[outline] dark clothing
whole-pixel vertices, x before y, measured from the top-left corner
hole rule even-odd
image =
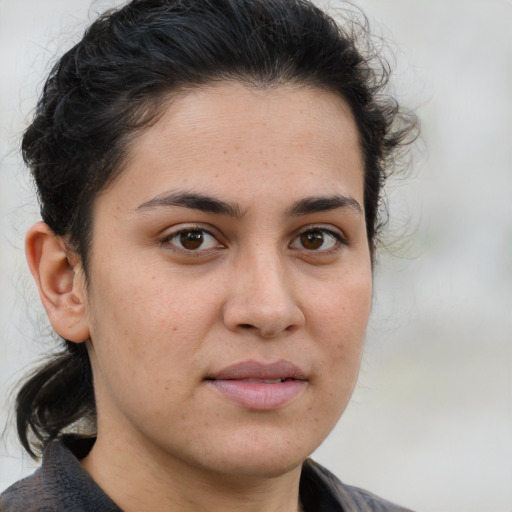
[[[14,484],[0,496],[0,512],[121,512],[120,508],[108,497],[81,466],[79,459],[84,457],[95,440],[83,440],[78,444],[73,444],[73,451],[60,440],[51,442],[44,451],[42,466],[32,475]],[[305,512],[411,512],[387,502],[364,490],[342,484],[338,479],[324,468],[311,460],[307,460],[304,464],[300,482],[300,493]]]
[[[412,512],[411,510],[386,501],[371,493],[366,490],[344,484],[338,480],[336,476],[320,465],[308,458],[303,465],[300,484],[300,494],[305,512]]]

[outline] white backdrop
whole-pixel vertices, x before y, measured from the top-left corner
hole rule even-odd
[[[396,219],[396,232],[409,219],[409,236],[393,253],[382,252],[377,269],[374,308],[360,380],[352,402],[334,432],[316,453],[316,458],[346,481],[423,512],[509,512],[512,508],[512,139],[512,2],[508,0],[362,0],[354,2],[365,10],[376,30],[393,42],[398,64],[395,81],[396,93],[408,106],[416,108],[423,125],[423,149],[417,153],[412,177],[390,184],[391,215]],[[33,465],[17,446],[11,412],[13,386],[27,368],[48,349],[41,312],[25,266],[22,248],[24,231],[38,216],[27,175],[18,157],[19,136],[29,117],[50,61],[75,40],[88,21],[115,2],[83,0],[0,0],[0,337],[0,423],[6,427],[0,446],[0,490],[32,470]]]

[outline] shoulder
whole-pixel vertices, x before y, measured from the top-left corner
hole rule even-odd
[[[329,512],[412,512],[411,510],[385,500],[372,493],[360,488],[344,484],[328,470],[312,460],[308,459],[304,464],[301,480],[301,497],[307,511],[318,509],[319,503],[322,511]]]
[[[48,512],[54,510],[50,503],[46,502],[45,495],[43,491],[44,487],[41,476],[41,469],[38,469],[34,474],[17,482],[4,491],[0,496],[0,512],[33,512],[31,511]]]
[[[104,512],[119,512],[120,510],[90,477],[82,467],[79,460],[83,448],[79,446],[72,451],[61,439],[49,443],[44,452],[42,466],[30,476],[12,485],[0,497],[0,512],[88,512],[92,510],[100,510]]]

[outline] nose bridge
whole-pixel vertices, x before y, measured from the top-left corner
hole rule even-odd
[[[303,314],[294,296],[293,283],[289,275],[289,270],[279,251],[262,244],[239,258],[232,280],[232,294],[226,306],[225,317],[226,323],[230,329],[249,329],[256,330],[263,337],[272,337],[294,329],[303,323],[304,319]]]
[[[260,295],[263,300],[266,296],[268,300],[286,300],[289,296],[291,290],[288,289],[287,282],[286,268],[283,264],[282,259],[277,251],[264,248],[260,248],[248,258],[247,267],[245,270],[250,281],[250,287],[256,296]]]

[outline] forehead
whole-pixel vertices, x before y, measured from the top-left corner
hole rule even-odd
[[[164,112],[156,123],[142,132],[130,145],[126,168],[112,189],[121,188],[125,201],[132,202],[147,200],[167,190],[204,188],[221,196],[239,195],[244,191],[256,197],[261,190],[263,198],[274,190],[286,191],[290,196],[304,193],[297,189],[311,188],[310,195],[333,193],[333,186],[339,193],[349,193],[362,202],[363,188],[363,163],[358,133],[350,108],[344,100],[336,94],[313,87],[282,85],[261,89],[234,82],[222,82],[178,94],[166,104]]]

